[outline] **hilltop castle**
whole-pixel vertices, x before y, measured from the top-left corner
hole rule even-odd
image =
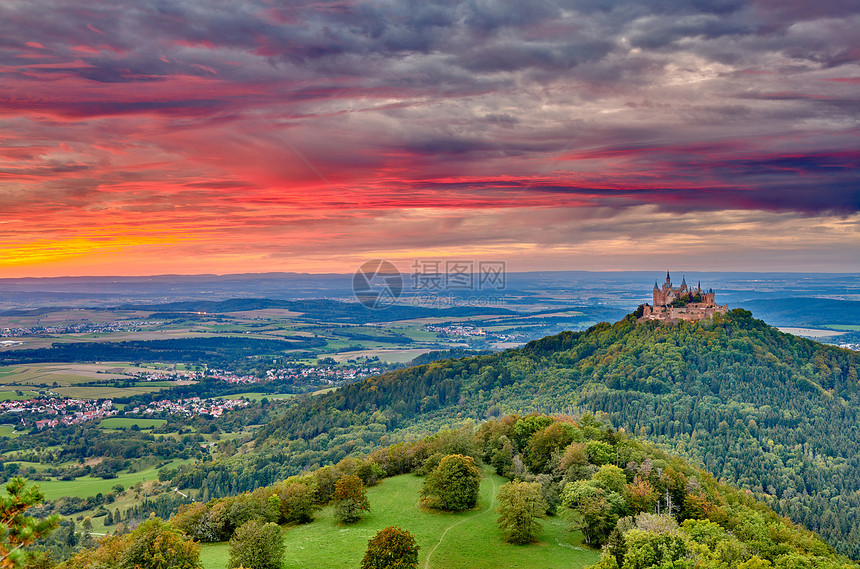
[[[673,288],[669,272],[667,272],[665,283],[659,288],[656,280],[652,291],[653,305],[644,304],[641,319],[646,320],[678,320],[695,321],[709,318],[718,313],[725,313],[729,310],[727,305],[716,305],[715,300],[715,293],[712,288],[706,292],[702,290],[700,281],[696,288],[689,288],[684,277],[679,288]]]

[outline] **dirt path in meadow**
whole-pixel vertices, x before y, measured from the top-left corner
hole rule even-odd
[[[496,488],[495,481],[491,478],[490,480],[492,488],[490,498],[490,502],[487,509],[454,523],[444,530],[437,543],[428,554],[424,565],[424,569],[430,569],[430,560],[433,554],[442,542],[447,533],[453,528],[467,521],[474,519],[475,517],[484,515],[493,511],[496,498]]]

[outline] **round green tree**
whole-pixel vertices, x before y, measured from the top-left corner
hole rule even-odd
[[[125,550],[120,554],[119,566],[123,569],[199,569],[201,565],[199,557],[200,549],[196,542],[186,539],[179,530],[174,529],[170,524],[156,517],[152,517],[142,523],[124,539]]]
[[[497,511],[500,515],[498,523],[506,541],[518,544],[524,544],[535,540],[541,527],[537,519],[546,517],[547,505],[542,495],[540,483],[518,482],[512,481],[502,486],[497,495],[499,506]]]
[[[334,511],[336,519],[343,523],[353,523],[361,519],[363,512],[370,509],[364,485],[361,479],[355,475],[347,475],[340,478],[335,485],[335,491],[333,495]]]
[[[419,547],[411,533],[398,527],[391,526],[381,530],[370,540],[365,554],[361,562],[361,569],[416,569],[418,562],[418,553]]]
[[[280,569],[285,551],[281,529],[278,525],[272,522],[264,523],[259,520],[252,520],[239,527],[230,540],[230,559],[228,564],[229,568],[243,567],[247,569]]]
[[[449,511],[463,511],[474,507],[477,501],[481,478],[481,474],[472,457],[454,454],[444,457],[434,471],[429,474],[421,490],[422,500],[425,505],[434,508]]]

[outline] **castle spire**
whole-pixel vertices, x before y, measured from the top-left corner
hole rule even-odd
[[[669,284],[671,284],[671,281],[669,271],[667,271],[666,279],[666,283]]]
[[[655,279],[654,287],[654,291],[658,291],[659,289],[657,281]]]
[[[686,286],[685,275],[683,278],[682,276],[682,281],[681,285],[684,286]]]

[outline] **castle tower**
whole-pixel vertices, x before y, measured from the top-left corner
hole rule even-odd
[[[652,306],[656,306],[664,304],[663,295],[659,288],[656,280],[655,279],[654,287],[652,293]]]
[[[700,279],[694,288],[688,286],[684,275],[678,288],[672,286],[670,274],[667,270],[666,282],[661,285],[656,281],[652,290],[653,306],[644,305],[642,319],[674,321],[678,320],[691,321],[696,321],[711,317],[716,314],[726,313],[728,310],[727,306],[720,306],[715,304],[715,292],[713,288],[703,291]]]

